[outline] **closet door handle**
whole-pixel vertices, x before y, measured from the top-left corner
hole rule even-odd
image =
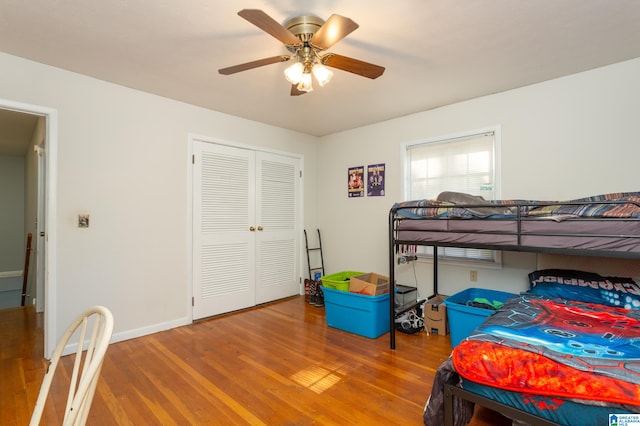
[[[252,226],[248,229],[252,232],[256,231],[255,230],[255,227]]]
[[[263,231],[263,227],[262,226],[258,226],[257,229],[259,231]]]

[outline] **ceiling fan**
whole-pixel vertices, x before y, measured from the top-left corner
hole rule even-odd
[[[325,51],[359,27],[357,23],[348,18],[334,14],[326,21],[314,16],[300,16],[289,19],[283,26],[261,10],[255,9],[243,9],[237,14],[277,39],[285,45],[291,55],[278,55],[249,62],[225,68],[219,69],[219,74],[228,75],[271,64],[289,61],[295,62],[285,70],[285,76],[291,84],[291,95],[295,96],[303,94],[313,90],[311,74],[315,76],[318,83],[322,86],[328,82],[333,74],[327,67],[338,69],[349,72],[372,79],[380,77],[386,68],[359,60]]]

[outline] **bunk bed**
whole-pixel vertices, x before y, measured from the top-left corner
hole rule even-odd
[[[442,194],[435,200],[421,200],[396,203],[389,212],[389,253],[390,281],[394,287],[396,259],[403,254],[401,248],[409,246],[433,246],[434,295],[438,294],[438,247],[461,247],[513,251],[520,251],[640,259],[640,192],[607,194],[567,201],[501,200],[491,201],[466,194],[448,192]],[[519,404],[513,401],[530,399],[530,395],[517,392],[518,386],[513,386],[508,390],[492,387],[489,383],[495,383],[495,377],[484,382],[478,377],[473,380],[463,378],[464,389],[459,386],[458,373],[449,361],[438,372],[457,379],[442,382],[443,405],[445,424],[454,425],[454,399],[458,411],[467,403],[477,403],[503,413],[511,418],[541,425],[563,424],[564,420],[553,417],[558,413],[531,412],[531,404]],[[568,310],[579,310],[594,302],[599,310],[603,308],[593,300],[581,301],[581,293],[590,293],[582,287],[569,295],[554,288],[554,292],[547,294],[524,293],[508,303],[524,304],[518,297],[540,304],[538,297],[553,299],[550,303],[579,304]],[[591,412],[592,403],[586,403],[580,398],[546,392],[551,401],[568,401],[566,405],[572,413],[579,407],[581,412]],[[505,341],[504,335],[488,337],[491,333],[478,329],[472,334],[483,337],[486,341],[464,342],[460,346],[470,346],[468,352],[482,353],[478,345],[496,344],[494,340]],[[640,407],[627,404],[604,405],[620,413],[638,413]],[[390,348],[396,349],[394,319],[397,310],[391,300]],[[460,366],[465,352],[460,347],[451,356],[457,356]],[[482,325],[491,328],[490,319],[503,317],[500,310]],[[513,306],[507,305],[505,316],[513,315]],[[640,320],[640,316],[634,316],[639,310],[633,310],[632,321]],[[640,321],[633,332],[640,336]],[[569,320],[584,326],[582,319]],[[640,294],[640,289],[630,291]],[[520,324],[517,328],[528,329]],[[449,369],[448,375],[442,370]],[[455,424],[466,424],[462,421]]]

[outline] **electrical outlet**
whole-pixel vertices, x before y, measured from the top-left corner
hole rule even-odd
[[[473,282],[477,282],[478,278],[478,274],[477,271],[473,270],[471,270],[470,273],[470,281]]]
[[[78,217],[78,227],[81,228],[88,228],[89,226],[89,218],[90,218],[89,214],[79,214]]]

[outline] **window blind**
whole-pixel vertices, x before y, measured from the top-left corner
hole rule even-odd
[[[407,146],[407,167],[408,185],[406,198],[410,200],[423,199],[435,199],[442,191],[452,191],[481,196],[488,200],[495,198],[495,132],[483,132],[452,138],[447,138],[426,143],[420,143]],[[493,250],[457,248],[440,248],[439,257],[490,262],[497,262],[497,257]],[[432,255],[432,249],[422,247],[417,254]]]

